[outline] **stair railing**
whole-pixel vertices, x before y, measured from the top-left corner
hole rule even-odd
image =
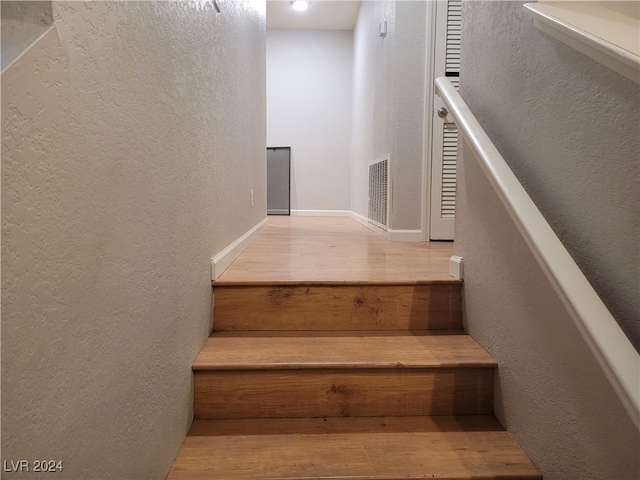
[[[604,373],[636,426],[640,431],[640,356],[573,259],[534,203],[461,97],[448,79],[442,77],[435,80],[436,91],[445,103],[447,111],[441,113],[452,119],[463,137],[541,268],[598,362]]]

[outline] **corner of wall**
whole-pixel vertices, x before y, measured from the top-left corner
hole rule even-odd
[[[0,8],[1,24],[0,29],[2,50],[0,70],[4,70],[51,28],[53,21],[51,1],[28,1],[6,1],[0,2]]]
[[[226,269],[230,266],[233,261],[241,255],[243,251],[251,245],[258,237],[262,232],[268,221],[268,218],[265,218],[231,243],[211,259],[211,268],[212,282],[219,278]]]

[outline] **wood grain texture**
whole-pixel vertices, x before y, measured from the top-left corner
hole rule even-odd
[[[493,368],[444,368],[416,369],[390,368],[386,369],[305,369],[291,370],[197,371],[194,378],[195,400],[195,417],[199,419],[212,418],[263,418],[341,416],[380,416],[486,414],[492,413]]]
[[[363,285],[253,286],[214,286],[213,300],[214,306],[214,327],[215,331],[236,330],[380,330],[461,329],[461,286],[457,284],[432,284],[428,285]]]
[[[376,234],[351,218],[329,217],[270,217],[264,232],[218,279],[213,285],[301,282],[409,282],[434,281],[457,282],[448,275],[448,261],[453,252],[453,244],[449,242],[391,242]]]
[[[355,336],[339,337],[335,336],[289,337],[236,337],[216,336],[209,338],[193,364],[193,370],[302,369],[307,368],[417,368],[440,367],[495,367],[496,363],[480,346],[467,335],[417,336],[406,335],[400,336]]]
[[[503,431],[504,429],[493,415],[463,415],[461,416],[437,416],[341,417],[302,418],[232,419],[195,420],[187,434],[190,436],[225,435],[262,435],[285,434],[289,435],[302,434],[366,433],[387,432],[391,433],[412,432],[466,432]]]
[[[333,419],[299,419],[207,422],[196,420],[168,476],[168,480],[223,479],[329,479],[392,480],[421,478],[456,479],[505,479],[538,480],[542,478],[523,452],[492,417],[445,417],[428,418],[423,417],[358,419],[349,418]]]

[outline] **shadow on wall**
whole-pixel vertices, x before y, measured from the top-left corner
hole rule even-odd
[[[1,27],[1,69],[3,70],[47,30],[53,23],[51,1],[2,1],[0,5]]]

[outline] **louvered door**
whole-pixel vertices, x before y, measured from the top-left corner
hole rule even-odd
[[[434,95],[432,150],[430,236],[431,240],[452,240],[454,231],[456,183],[457,149],[457,130],[455,125],[438,116],[438,110],[444,106],[438,96]],[[436,32],[434,78],[445,76],[451,80],[455,87],[459,88],[461,24],[461,16],[462,4],[461,0],[438,0],[436,7]]]

